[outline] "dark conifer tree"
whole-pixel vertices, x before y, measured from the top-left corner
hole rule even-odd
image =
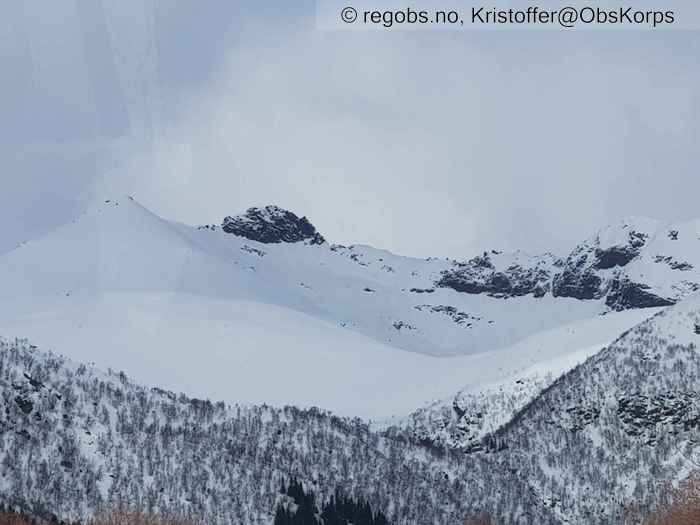
[[[388,525],[388,519],[380,512],[373,513],[371,506],[368,502],[361,500],[356,501],[350,497],[343,495],[338,491],[323,505],[320,514],[315,502],[315,496],[311,491],[306,492],[299,481],[293,478],[285,492],[295,502],[296,510],[292,513],[284,503],[279,504],[276,511],[274,525]]]

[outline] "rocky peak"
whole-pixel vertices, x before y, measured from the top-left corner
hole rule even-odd
[[[260,208],[256,207],[250,208],[244,213],[239,215],[226,217],[223,221],[222,228],[225,232],[246,238],[255,241],[268,244],[275,243],[293,243],[305,241],[311,244],[321,244],[326,241],[305,216],[300,218],[292,212],[273,205]]]
[[[452,267],[442,272],[434,285],[472,294],[482,293],[503,298],[533,294],[537,298],[549,293],[553,296],[589,300],[603,300],[608,308],[615,310],[667,306],[674,303],[680,298],[700,289],[700,273],[695,268],[693,256],[700,257],[700,250],[691,245],[700,240],[695,232],[700,231],[700,222],[665,226],[656,220],[641,218],[630,218],[600,230],[579,244],[564,259],[557,259],[551,255],[530,257],[518,252],[510,255],[492,251],[463,262],[454,262]]]

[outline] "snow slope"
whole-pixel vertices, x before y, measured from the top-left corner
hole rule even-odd
[[[482,294],[469,294],[433,286],[442,271],[451,266],[450,261],[410,259],[372,248],[331,246],[323,242],[264,244],[211,227],[194,228],[160,219],[129,198],[97,204],[76,221],[0,257],[0,333],[7,337],[24,337],[76,359],[123,370],[140,380],[198,396],[234,401],[323,406],[342,414],[379,418],[405,414],[428,401],[448,397],[465,387],[497,382],[529,366],[586,348],[605,344],[619,332],[653,312],[642,311],[596,316],[605,309],[600,301],[582,301],[570,298],[521,296],[504,299]],[[544,331],[542,336],[512,347],[517,341]],[[557,327],[584,322],[585,330]]]
[[[548,371],[550,359],[555,372],[568,369],[590,353],[579,349],[600,348],[621,332],[653,312],[647,309],[611,314],[538,334],[508,349],[465,356],[445,358],[407,352],[373,340],[364,335],[286,308],[253,301],[212,299],[184,293],[109,292],[93,295],[82,292],[43,303],[40,311],[32,304],[20,308],[17,303],[0,303],[0,332],[9,336],[29,335],[32,342],[82,361],[125,371],[140,381],[201,397],[246,403],[293,404],[304,407],[319,406],[342,415],[379,419],[406,414],[429,400],[445,398],[468,386],[472,390],[521,373],[536,364]]]

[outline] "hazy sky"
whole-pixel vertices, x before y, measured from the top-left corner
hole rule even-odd
[[[226,0],[29,0],[3,4],[0,32],[0,252],[72,218],[92,199],[128,193],[161,215],[188,223],[210,223],[251,206],[275,203],[308,216],[331,242],[367,243],[405,254],[465,257],[486,248],[564,251],[600,226],[632,214],[671,220],[700,216],[700,34],[691,32],[349,32],[316,30],[313,2],[245,2]]]

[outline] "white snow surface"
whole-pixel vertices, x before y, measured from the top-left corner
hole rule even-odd
[[[445,398],[461,390],[496,383],[531,367],[560,373],[655,311],[640,310],[598,315],[606,310],[600,301],[528,296],[505,299],[462,293],[432,286],[441,271],[451,266],[450,260],[405,258],[375,248],[296,244],[262,244],[222,232],[219,228],[196,228],[163,220],[128,198],[96,204],[76,221],[0,257],[0,336],[23,337],[79,361],[94,362],[97,366],[122,369],[138,380],[196,396],[245,403],[315,405],[346,415],[378,419],[404,414],[433,400]],[[451,317],[428,307],[446,305],[469,316],[469,323],[458,323]]]

